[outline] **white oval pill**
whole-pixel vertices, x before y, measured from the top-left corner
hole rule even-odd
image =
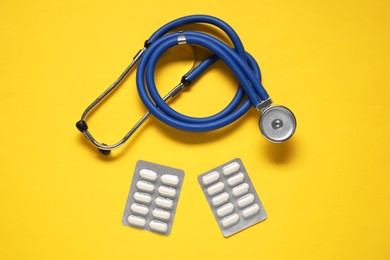
[[[173,207],[173,200],[166,198],[161,197],[157,197],[155,200],[155,202],[157,206],[165,208],[170,209]]]
[[[237,223],[239,219],[239,218],[238,214],[233,214],[231,215],[230,215],[222,219],[221,222],[224,227],[228,227],[233,225]]]
[[[211,186],[207,189],[207,193],[210,195],[212,195],[216,194],[220,192],[224,189],[224,183],[220,182],[217,183]]]
[[[179,182],[179,180],[178,176],[173,175],[169,174],[165,174],[161,176],[161,179],[162,183],[163,183],[167,185],[173,186],[177,186]]]
[[[145,193],[137,192],[135,192],[133,196],[133,197],[136,201],[141,202],[147,204],[149,204],[151,202],[152,198],[149,194]]]
[[[162,209],[156,208],[152,211],[152,215],[157,218],[165,220],[168,220],[170,217],[170,212]]]
[[[141,190],[144,191],[148,192],[152,192],[154,189],[154,185],[152,183],[144,181],[139,181],[136,183],[136,187]]]
[[[171,198],[176,196],[176,190],[174,188],[165,186],[160,186],[158,189],[159,194],[164,196],[171,197]]]
[[[240,164],[238,162],[234,162],[230,164],[225,166],[222,170],[225,176],[232,175],[230,174],[237,172],[240,168]]]
[[[259,205],[258,204],[254,204],[242,210],[242,213],[245,218],[251,217],[252,216],[258,213],[260,209]]]
[[[139,172],[140,177],[147,180],[154,181],[157,179],[157,173],[151,170],[145,169],[141,169]]]
[[[240,172],[240,173],[237,174],[229,178],[227,181],[230,186],[233,186],[240,183],[244,180],[244,174]]]
[[[242,183],[244,184],[241,184],[233,188],[232,191],[233,195],[237,197],[242,195],[248,192],[249,190],[249,185],[246,183]]]
[[[140,204],[136,203],[132,203],[134,204],[131,204],[130,208],[133,212],[138,214],[140,215],[144,215],[148,214],[149,210],[147,206]]]
[[[218,206],[228,201],[229,197],[228,193],[224,192],[220,194],[219,194],[216,196],[212,198],[212,203],[214,206]]]
[[[218,217],[221,217],[226,216],[226,215],[231,213],[232,211],[233,213],[234,205],[232,203],[228,203],[224,205],[222,205],[222,206],[218,208],[216,212],[217,212]]]
[[[137,216],[133,215],[129,215],[127,218],[127,222],[132,225],[136,226],[141,227],[145,226],[146,222],[145,218],[144,218]]]
[[[239,207],[244,207],[250,204],[254,201],[254,195],[250,193],[250,194],[245,195],[237,200],[237,203]]]
[[[165,232],[167,231],[168,227],[167,223],[161,222],[162,221],[153,220],[149,222],[149,227],[153,230],[164,233]]]
[[[212,183],[218,180],[220,176],[219,172],[215,171],[213,172],[212,172],[202,177],[202,181],[204,185],[207,185]]]

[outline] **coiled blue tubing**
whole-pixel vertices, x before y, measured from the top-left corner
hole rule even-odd
[[[261,83],[261,74],[260,69],[256,61],[250,54],[246,52],[240,39],[232,27],[219,18],[205,15],[191,15],[174,20],[163,26],[152,35],[148,40],[149,45],[139,61],[136,77],[137,88],[141,99],[144,104],[153,115],[161,121],[175,128],[187,131],[200,132],[215,130],[230,124],[242,116],[250,109],[251,105],[255,107],[263,101],[268,99],[269,96]],[[235,95],[229,104],[221,111],[211,116],[201,118],[187,116],[176,111],[167,105],[157,91],[154,76],[155,67],[162,54],[169,49],[179,44],[178,39],[178,35],[182,35],[186,38],[186,43],[200,46],[209,50],[214,54],[204,60],[196,67],[186,75],[186,78],[192,82],[210,66],[219,59],[223,60],[234,74],[240,83]],[[201,32],[193,31],[176,32],[168,33],[177,27],[184,25],[192,24],[193,23],[202,23],[214,25],[224,31],[233,43],[234,48],[230,47],[226,44],[212,36]]]

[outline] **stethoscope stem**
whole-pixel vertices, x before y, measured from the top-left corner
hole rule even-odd
[[[94,101],[88,106],[82,115],[81,120],[85,120],[90,111],[98,104],[109,94],[118,86],[139,61],[146,49],[147,48],[142,48],[144,49],[139,50],[137,54],[134,57],[132,61],[128,66],[113,84],[107,89]]]
[[[123,80],[139,61],[146,49],[147,48],[143,48],[134,56],[133,60],[115,82],[97,98],[88,106],[82,115],[81,120],[77,122],[76,126],[91,143],[97,147],[99,151],[105,155],[109,154],[111,150],[118,148],[124,144],[138,129],[151,115],[149,111],[143,115],[124,137],[119,141],[113,145],[109,145],[102,143],[98,142],[92,135],[89,131],[85,120],[89,113],[119,85]],[[166,101],[173,97],[181,91],[185,83],[181,82],[171,90],[167,95],[163,97],[163,100]]]

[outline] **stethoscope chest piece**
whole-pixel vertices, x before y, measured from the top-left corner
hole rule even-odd
[[[259,121],[259,125],[261,132],[265,138],[274,143],[279,143],[287,140],[294,134],[296,127],[296,120],[294,114],[287,108],[283,106],[270,106],[263,110]]]

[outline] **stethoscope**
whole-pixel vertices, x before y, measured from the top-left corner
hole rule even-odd
[[[265,138],[272,142],[278,143],[286,141],[294,134],[296,127],[296,120],[294,115],[288,108],[279,105],[271,106],[272,101],[261,83],[261,74],[260,69],[255,59],[245,51],[242,43],[235,31],[225,22],[215,17],[204,15],[191,15],[174,20],[161,27],[145,42],[144,47],[134,56],[133,60],[117,80],[94,101],[89,105],[82,115],[81,120],[77,122],[76,126],[92,144],[96,146],[104,155],[108,155],[110,151],[119,147],[125,143],[144,122],[152,114],[161,121],[175,128],[187,131],[198,132],[211,131],[229,125],[242,116],[253,106],[258,111],[262,113],[259,122],[261,132]],[[85,120],[91,110],[111,93],[123,80],[138,62],[136,81],[138,92],[142,101],[149,111],[141,118],[121,140],[114,144],[110,145],[98,142],[89,131]],[[218,59],[222,59],[235,75],[240,84],[235,95],[229,104],[221,111],[211,116],[200,118],[187,116],[176,111],[165,103],[180,92],[184,87],[188,86],[211,65]],[[180,83],[165,96],[161,97],[157,90],[154,80],[154,72],[157,62],[163,53],[169,49],[180,44],[196,45],[207,49],[214,54],[203,60],[182,77]],[[214,25],[224,31],[233,43],[234,48],[229,47],[228,45],[208,34],[196,31],[171,32],[174,28],[193,23],[202,23]]]

